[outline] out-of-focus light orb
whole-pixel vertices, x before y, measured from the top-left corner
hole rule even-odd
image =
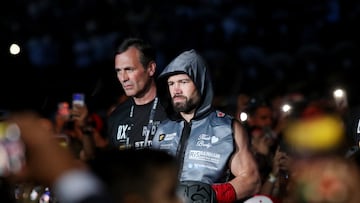
[[[15,44],[11,44],[9,49],[10,53],[10,54],[15,55],[19,54],[21,49],[20,50],[20,46],[19,45],[14,43]]]
[[[345,92],[343,92],[345,91],[341,89],[338,89],[334,90],[333,94],[335,98],[339,98],[343,97]]]
[[[299,152],[310,152],[308,151],[316,152],[328,150],[332,150],[340,146],[343,140],[345,131],[343,123],[341,118],[329,115],[321,115],[306,119],[301,119],[291,122],[284,131],[284,138],[287,143],[294,149]]]
[[[281,109],[283,112],[289,112],[291,109],[291,105],[287,104],[284,104]]]
[[[241,112],[240,116],[240,120],[243,122],[247,120],[248,116],[247,113],[243,112]]]

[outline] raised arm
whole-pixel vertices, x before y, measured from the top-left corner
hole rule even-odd
[[[248,138],[245,129],[241,126],[240,121],[234,120],[233,124],[234,134],[235,140],[236,150],[233,156],[230,160],[230,164],[231,172],[236,177],[228,182],[234,187],[236,194],[236,199],[241,199],[246,198],[255,194],[258,193],[261,187],[261,181],[257,164],[255,159],[250,149]]]

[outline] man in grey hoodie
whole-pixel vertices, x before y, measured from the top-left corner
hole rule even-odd
[[[212,82],[205,62],[201,56],[194,50],[190,50],[182,53],[173,60],[163,71],[159,76],[159,83],[163,82],[167,83],[168,89],[167,94],[172,105],[173,115],[169,115],[169,119],[160,124],[158,129],[153,139],[153,147],[164,150],[177,157],[180,163],[180,171],[179,176],[180,186],[180,190],[186,202],[200,201],[213,202],[233,202],[247,198],[258,192],[260,187],[260,177],[258,171],[256,162],[250,150],[248,138],[246,133],[240,122],[231,116],[217,110],[212,106],[213,94]]]

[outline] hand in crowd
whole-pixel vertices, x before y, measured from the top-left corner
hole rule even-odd
[[[51,185],[64,173],[70,170],[76,169],[85,168],[85,165],[73,158],[70,152],[65,148],[61,147],[55,137],[51,121],[40,116],[33,112],[19,112],[11,114],[8,121],[17,124],[21,133],[21,138],[25,144],[26,156],[26,164],[20,172],[12,175],[9,178],[15,181],[36,181],[46,185]]]
[[[280,170],[287,171],[288,171],[291,163],[291,157],[285,152],[280,149],[280,147],[278,147],[276,151],[273,159],[272,174],[278,177]]]
[[[274,202],[278,202],[277,198],[282,199],[283,195],[287,194],[286,193],[289,176],[290,168],[292,162],[292,158],[278,146],[274,155],[272,162],[272,169],[268,176],[268,179],[264,182],[261,190],[261,194],[263,194],[268,195],[274,199]]]
[[[72,109],[71,110],[72,119],[75,121],[75,125],[80,126],[84,126],[86,124],[86,120],[88,116],[88,109],[86,105],[84,105],[74,104]]]

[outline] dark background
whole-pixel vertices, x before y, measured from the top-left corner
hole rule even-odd
[[[0,104],[1,109],[15,109],[27,107],[49,110],[59,101],[70,100],[72,92],[85,92],[92,108],[102,108],[111,104],[123,92],[115,77],[113,65],[113,50],[126,37],[132,36],[141,37],[151,42],[157,50],[159,71],[177,55],[184,50],[193,48],[198,50],[207,60],[213,76],[216,95],[230,100],[240,93],[255,94],[262,94],[267,97],[299,91],[307,96],[328,96],[334,87],[341,86],[347,89],[350,105],[358,103],[358,78],[356,74],[359,63],[359,32],[360,2],[351,0],[304,0],[283,1],[189,0],[179,1],[101,0],[13,0],[3,4],[0,8],[0,70],[2,94]],[[11,43],[18,43],[22,49],[19,55],[13,56],[7,52]]]

